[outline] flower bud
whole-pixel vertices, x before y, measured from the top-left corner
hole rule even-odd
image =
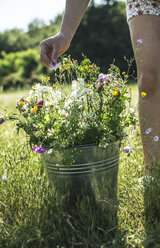
[[[100,82],[96,84],[96,88],[99,90],[104,90],[104,83],[102,82]]]
[[[39,110],[40,109],[42,108],[44,104],[44,100],[42,99],[36,101],[36,104]]]
[[[0,120],[0,125],[4,123],[5,122],[4,118],[1,117]]]

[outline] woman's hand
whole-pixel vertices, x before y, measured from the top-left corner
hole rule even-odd
[[[57,63],[57,58],[61,55],[66,52],[70,45],[70,39],[66,37],[63,33],[58,33],[58,34],[52,37],[48,38],[44,40],[40,43],[40,59],[43,64],[47,67],[49,68]]]

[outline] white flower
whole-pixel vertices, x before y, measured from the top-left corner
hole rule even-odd
[[[130,112],[133,113],[134,111],[134,109],[132,108],[130,108]]]
[[[152,132],[152,128],[148,128],[145,133],[148,135],[149,134]]]
[[[49,154],[51,154],[53,151],[53,149],[50,149],[46,152]]]
[[[57,90],[55,91],[56,97],[61,98],[62,93],[61,90]]]
[[[66,109],[68,109],[70,104],[74,101],[71,99],[69,99],[65,102],[64,107]]]
[[[80,85],[80,86],[84,87],[85,85],[84,79],[80,78],[78,78],[78,82]]]
[[[71,97],[75,98],[74,99],[74,100],[78,100],[77,99],[80,95],[79,91],[77,89],[73,91],[72,90]]]
[[[45,106],[47,106],[47,107],[51,105],[51,102],[47,101],[45,101]]]
[[[35,84],[32,88],[34,89],[37,89],[42,87],[40,83]]]
[[[68,113],[63,109],[58,111],[59,113],[60,114],[66,117],[68,117]]]
[[[62,63],[60,62],[56,64],[53,64],[51,61],[50,65],[50,69],[53,70],[57,69],[58,67],[62,66]]]
[[[88,88],[84,87],[83,86],[83,91],[82,94],[83,92],[82,96],[83,95],[88,93]]]
[[[34,92],[33,90],[30,90],[29,93],[30,96],[32,96]]]
[[[50,108],[46,108],[45,110],[45,114],[48,114],[50,112]]]
[[[75,79],[73,82],[72,80],[72,90],[76,90],[78,85],[78,83]]]
[[[154,139],[155,142],[159,141],[159,136],[155,136]]]

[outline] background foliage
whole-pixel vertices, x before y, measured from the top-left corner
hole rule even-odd
[[[67,52],[67,54],[71,54],[71,57],[75,59],[82,59],[82,54],[84,54],[88,57],[102,69],[102,73],[106,71],[115,58],[115,63],[123,72],[128,67],[124,57],[125,56],[129,59],[133,56],[128,25],[126,19],[126,9],[124,2],[103,0],[101,5],[95,5],[92,0],[81,23],[74,37],[70,48]],[[39,56],[39,42],[46,38],[55,35],[59,30],[62,17],[62,14],[56,17],[55,20],[50,22],[50,25],[45,25],[42,20],[34,19],[28,26],[28,30],[27,32],[17,29],[10,30],[0,33],[0,87],[5,90],[11,87],[23,87],[32,84],[33,81],[40,79],[40,74],[49,73],[49,71],[41,64]]]

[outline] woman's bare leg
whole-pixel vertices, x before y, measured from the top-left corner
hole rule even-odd
[[[129,25],[132,43],[133,48],[136,60],[137,68],[138,78],[139,100],[141,97],[142,90],[148,94],[143,99],[143,103],[140,104],[139,111],[139,117],[141,134],[144,154],[145,163],[146,167],[146,174],[149,174],[149,168],[153,167],[154,162],[160,161],[160,16],[146,15],[142,15],[131,18],[129,22]],[[141,45],[141,53],[137,53],[137,39],[142,39],[143,43]],[[146,130],[151,127],[153,131],[147,135]],[[159,137],[159,141],[154,141],[155,136]],[[143,59],[143,62],[140,60]]]

